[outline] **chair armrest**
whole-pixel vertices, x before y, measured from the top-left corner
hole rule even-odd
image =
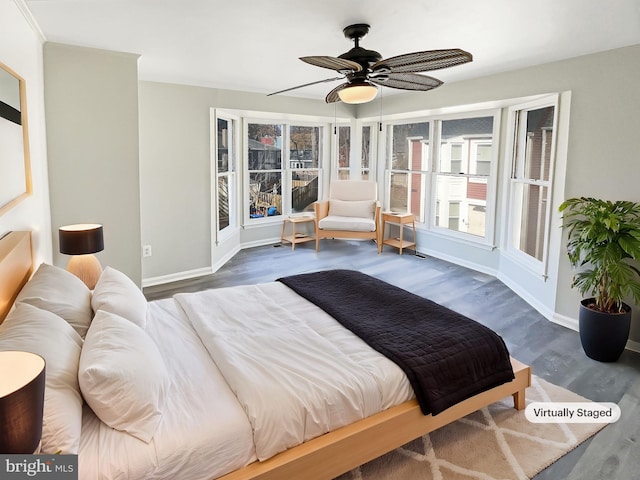
[[[321,219],[327,216],[328,215],[329,207],[329,201],[324,200],[326,201],[318,201],[314,203],[314,208],[316,223]]]

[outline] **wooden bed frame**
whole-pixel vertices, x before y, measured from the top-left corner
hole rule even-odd
[[[21,288],[29,279],[33,270],[31,235],[29,231],[15,231],[7,234],[0,238],[0,324],[4,320]]]
[[[516,379],[463,401],[435,416],[423,415],[417,402],[412,400],[321,436],[279,454],[263,462],[256,462],[223,476],[218,480],[287,480],[301,478],[308,480],[329,480],[358,466],[382,455],[408,442],[465,416],[488,405],[511,395],[516,409],[521,410],[525,408],[525,389],[531,385],[531,371],[529,367],[511,358]],[[11,232],[0,240],[0,322],[5,318],[13,301],[33,270],[30,232]]]

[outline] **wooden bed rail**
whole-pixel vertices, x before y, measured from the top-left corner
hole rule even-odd
[[[376,458],[417,438],[511,395],[516,409],[521,410],[525,408],[525,389],[531,385],[531,368],[512,358],[515,379],[511,381],[463,401],[435,416],[423,415],[417,402],[412,400],[311,440],[277,455],[263,462],[256,462],[219,478],[218,480],[287,480],[294,479],[317,480],[329,480],[356,467]]]

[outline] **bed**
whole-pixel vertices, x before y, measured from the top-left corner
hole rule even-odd
[[[510,395],[517,410],[525,407],[525,390],[530,384],[530,368],[510,357],[513,379],[474,394],[435,414],[425,414],[403,369],[374,350],[312,302],[305,299],[282,282],[218,289],[147,303],[135,285],[117,270],[107,267],[93,293],[64,270],[45,264],[32,266],[30,232],[12,232],[0,240],[0,320],[0,350],[19,349],[34,351],[47,358],[47,384],[42,452],[62,451],[79,455],[80,478],[267,479],[331,479],[420,436]],[[208,310],[198,307],[215,305],[215,315],[226,321],[212,325]],[[284,406],[276,414],[263,414],[264,409],[272,410],[275,403]],[[301,382],[319,389],[296,390]],[[327,372],[338,388],[325,385]],[[303,371],[313,370],[305,380],[297,380]],[[277,322],[284,322],[288,333],[284,334]],[[272,379],[275,375],[280,385],[274,389]],[[281,390],[292,390],[286,397]]]

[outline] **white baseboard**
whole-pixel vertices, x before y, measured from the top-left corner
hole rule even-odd
[[[190,279],[198,277],[212,274],[213,270],[210,266],[202,268],[160,276],[147,278],[142,280],[142,288],[158,285],[169,283],[177,281]]]
[[[503,273],[498,273],[497,278],[501,281],[515,293],[526,302],[547,319],[553,321],[555,312],[542,303],[536,298],[531,295],[522,285]]]
[[[142,280],[142,288],[153,286],[160,285],[177,281],[187,280],[215,273],[218,270],[242,249],[278,243],[282,240],[277,236],[276,238],[252,242],[248,242],[236,247],[210,267],[205,267],[188,271],[178,272],[172,274],[147,278]]]
[[[578,319],[555,313],[551,321],[553,322],[577,332],[579,331],[579,324]],[[640,353],[640,343],[632,340],[628,340],[625,349],[639,353]]]
[[[633,340],[628,340],[626,345],[626,349],[633,351],[637,353],[640,353],[640,342],[632,341]]]
[[[259,240],[250,242],[246,242],[241,244],[240,249],[243,249],[256,247],[261,246],[281,243],[281,237],[273,237],[275,238]]]
[[[420,256],[420,254],[429,256],[443,260],[453,264],[459,265],[479,272],[496,277],[497,272],[495,269],[489,268],[485,265],[483,265],[468,261],[439,252],[426,249],[418,248],[417,252]]]
[[[205,267],[198,269],[190,270],[167,275],[148,278],[142,280],[142,288],[146,287],[164,284],[182,280],[186,280],[199,277],[213,274],[231,259],[236,254],[242,249],[240,247],[236,247],[210,267]]]
[[[554,313],[551,319],[552,322],[570,329],[575,331],[579,331],[578,319],[570,317],[556,313]]]

